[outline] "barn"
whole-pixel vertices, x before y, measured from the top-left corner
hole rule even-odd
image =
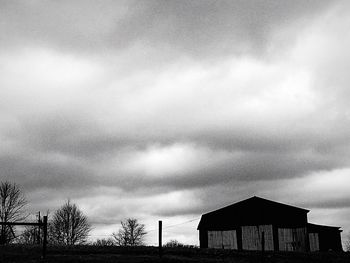
[[[340,234],[340,228],[313,224],[309,224],[307,218],[307,214],[309,210],[281,203],[254,196],[254,197],[238,202],[228,206],[202,215],[201,219],[198,226],[200,245],[201,248],[216,248],[246,250],[262,250],[262,245],[266,251],[326,251],[331,250],[338,251],[342,250]]]

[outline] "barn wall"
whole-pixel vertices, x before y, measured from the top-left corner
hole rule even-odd
[[[200,248],[208,248],[208,232],[204,230],[199,230],[199,234]]]
[[[237,241],[238,250],[242,250],[242,229],[243,228],[239,227],[236,229]]]
[[[237,240],[237,235],[236,230],[232,230],[230,231],[222,231],[223,239],[223,245],[224,249],[238,249]]]
[[[263,226],[259,226],[259,229],[260,233],[264,232],[264,236],[265,250],[269,251],[273,251],[274,249],[273,229],[272,225],[261,225]]]
[[[315,251],[319,251],[319,237],[318,233],[309,233],[309,237],[310,251],[313,252]]]
[[[280,251],[307,251],[306,246],[306,228],[278,228],[278,232],[279,248]]]
[[[331,229],[327,230],[324,230],[319,232],[319,239],[320,247],[320,251],[330,251],[328,250],[337,251],[343,251],[341,241],[341,236],[339,230],[336,230]]]
[[[208,248],[214,248],[219,249],[223,248],[222,241],[223,243],[222,232],[223,231],[208,231]]]
[[[274,247],[274,251],[279,251],[278,231],[278,227],[275,225],[272,226],[273,232]]]
[[[225,249],[238,249],[237,240],[237,235],[236,230],[231,230],[227,231],[208,231],[208,248]]]
[[[260,242],[259,241],[260,237],[259,236],[258,227],[256,226],[243,226],[242,229],[242,246],[243,250],[258,250]]]
[[[245,250],[261,250],[262,248],[261,242],[262,240],[262,232],[264,232],[265,250],[270,250],[270,251],[274,250],[273,234],[273,230],[272,225],[261,225],[259,226],[242,226],[242,249]]]

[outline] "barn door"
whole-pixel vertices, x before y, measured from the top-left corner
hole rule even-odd
[[[208,248],[225,249],[238,249],[237,242],[237,237],[236,230],[230,230],[226,231],[208,231]]]
[[[319,237],[318,233],[309,233],[309,237],[310,249],[311,252],[315,251],[319,251]]]
[[[260,225],[256,226],[242,226],[242,246],[243,250],[261,250],[262,248],[262,243],[261,245],[262,237],[262,233],[264,232],[265,251],[266,250],[270,250],[272,251],[274,249],[272,225]]]
[[[214,248],[219,249],[223,248],[222,241],[222,231],[208,231],[208,248]]]
[[[237,241],[237,237],[236,230],[231,230],[229,231],[222,231],[223,239],[223,248],[226,249],[238,249]]]
[[[281,251],[306,251],[305,243],[306,233],[306,229],[304,228],[278,228],[279,249]]]

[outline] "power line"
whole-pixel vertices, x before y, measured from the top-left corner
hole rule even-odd
[[[196,218],[189,220],[179,223],[171,225],[166,226],[161,229],[166,229],[181,225],[189,223],[197,220],[201,218],[199,217],[197,218]],[[155,231],[158,231],[158,227],[157,229],[153,228],[154,229],[147,230],[146,229],[147,233]]]
[[[163,227],[163,229],[166,229],[181,225],[195,221],[201,218],[194,218],[196,219],[192,219],[184,222],[171,225]]]

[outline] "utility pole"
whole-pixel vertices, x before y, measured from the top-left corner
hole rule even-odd
[[[160,219],[159,224],[159,256],[162,257],[162,222]]]

